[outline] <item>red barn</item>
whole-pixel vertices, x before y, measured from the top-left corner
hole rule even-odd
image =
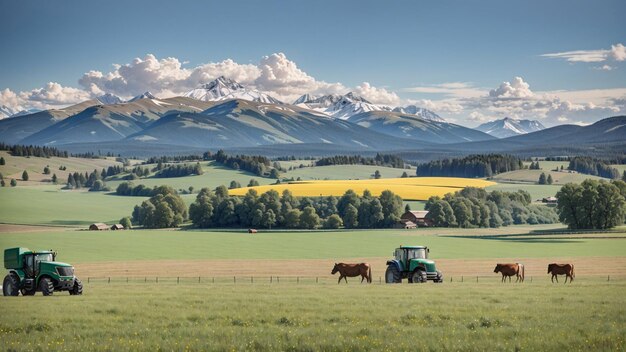
[[[408,211],[403,214],[400,221],[404,223],[411,222],[415,224],[420,227],[429,227],[433,226],[432,220],[426,217],[429,211]]]

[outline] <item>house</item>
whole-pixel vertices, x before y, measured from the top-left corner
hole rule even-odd
[[[393,228],[408,229],[415,229],[417,226],[414,222],[405,220],[400,220],[398,223],[394,224]]]
[[[109,229],[108,225],[102,223],[94,223],[89,226],[89,230],[96,231],[110,230]]]
[[[110,229],[113,230],[123,230],[125,229],[123,225],[119,224],[116,224],[112,225]]]
[[[558,200],[556,197],[550,196],[552,197],[546,197],[542,199],[542,203],[553,204],[557,204]]]
[[[432,220],[426,217],[429,211],[406,211],[401,217],[401,222],[405,222],[409,221],[420,227],[428,227],[433,226]]]

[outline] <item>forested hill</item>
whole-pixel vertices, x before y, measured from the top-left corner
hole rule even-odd
[[[466,157],[449,159],[437,160],[432,161],[418,165],[416,174],[421,177],[430,176],[463,177],[475,178],[476,177],[489,177],[495,174],[522,169],[523,165],[522,160],[517,157],[509,155],[493,154],[485,155],[471,155]]]

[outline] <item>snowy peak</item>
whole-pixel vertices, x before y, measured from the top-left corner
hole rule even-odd
[[[282,104],[282,102],[264,93],[259,92],[259,91],[247,88],[235,81],[222,76],[221,76],[216,79],[208,83],[200,85],[199,87],[184,94],[182,96],[204,101],[219,101],[231,99],[239,99],[274,104]]]
[[[534,120],[519,120],[506,117],[503,119],[492,121],[482,124],[475,128],[478,130],[499,138],[505,138],[525,134],[542,130],[546,128],[538,121]]]
[[[103,95],[96,98],[102,105],[107,105],[118,104],[123,102],[124,101],[117,96],[109,93],[107,93]]]
[[[303,95],[294,102],[298,106],[318,111],[330,116],[344,120],[354,115],[365,112],[376,111],[391,111],[390,107],[382,105],[373,104],[364,98],[354,94],[352,91],[344,95],[332,94],[319,97],[314,97],[308,94]]]
[[[18,109],[12,108],[5,105],[1,105],[0,108],[0,119],[1,119],[13,116],[19,113],[21,111]]]
[[[440,122],[446,122],[445,120],[435,113],[433,111],[413,105],[409,105],[404,107],[398,107],[392,110],[395,112],[398,112],[409,115],[414,115],[428,120]]]
[[[310,94],[305,94],[301,96],[293,102],[293,105],[308,103],[316,99],[317,99],[317,97]]]
[[[147,91],[140,95],[136,96],[128,101],[129,102],[133,102],[142,99],[158,99],[158,98],[154,96],[151,92]]]

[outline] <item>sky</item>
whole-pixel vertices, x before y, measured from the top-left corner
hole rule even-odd
[[[626,5],[625,1],[447,1],[351,1],[273,1],[58,1],[0,0],[0,104],[15,110],[58,108],[108,93],[127,98],[149,91],[161,98],[178,95],[222,75],[290,103],[305,92],[316,95],[354,92],[375,103],[393,106],[416,105],[432,110],[451,122],[472,127],[484,122],[505,117],[537,119],[547,126],[566,123],[589,124],[603,118],[626,113]]]

